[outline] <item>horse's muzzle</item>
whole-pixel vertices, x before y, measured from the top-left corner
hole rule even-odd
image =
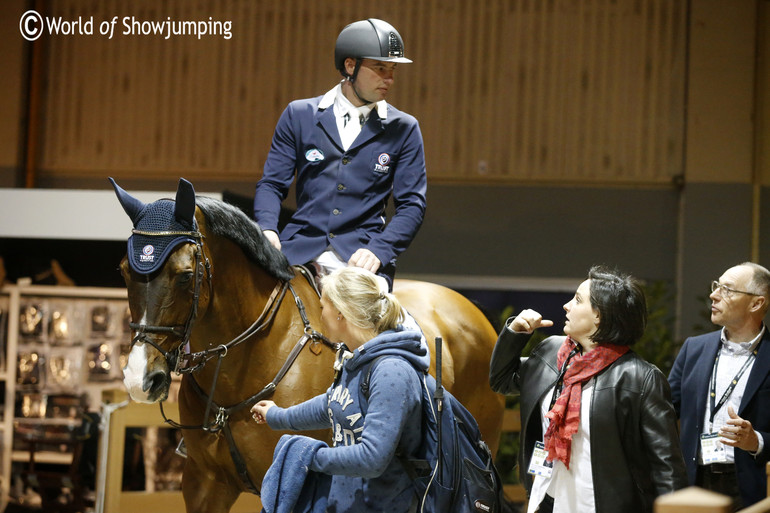
[[[148,399],[152,402],[162,401],[167,399],[171,382],[171,377],[169,371],[156,370],[148,373],[144,377],[142,390],[147,394]]]

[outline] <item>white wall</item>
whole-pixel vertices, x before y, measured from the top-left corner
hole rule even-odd
[[[132,224],[112,190],[10,189],[0,189],[0,238],[74,239],[79,240],[125,240],[130,236]],[[144,202],[149,203],[162,198],[174,198],[175,191],[164,192],[160,191],[128,191],[131,195]],[[199,193],[209,197],[221,199],[221,193]]]

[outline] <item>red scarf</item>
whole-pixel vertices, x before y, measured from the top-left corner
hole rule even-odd
[[[594,376],[610,365],[621,356],[630,350],[629,346],[610,344],[600,344],[586,354],[579,353],[570,359],[568,368],[563,379],[563,388],[553,407],[546,415],[550,422],[544,438],[545,448],[548,452],[547,460],[552,461],[559,458],[569,470],[572,436],[578,431],[581,407],[582,385]],[[557,353],[557,366],[561,369],[571,351],[578,346],[568,336]]]

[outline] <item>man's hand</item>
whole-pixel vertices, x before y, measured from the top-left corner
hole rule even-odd
[[[265,237],[276,249],[281,250],[281,244],[279,236],[275,231],[271,230],[262,230]]]
[[[542,318],[541,314],[531,309],[525,309],[517,315],[508,327],[513,331],[517,333],[531,333],[536,329],[540,327],[548,327],[553,326],[553,322]]]
[[[381,264],[378,258],[370,251],[364,248],[360,248],[352,255],[348,262],[348,265],[363,268],[375,274],[379,268]]]
[[[726,445],[742,449],[748,452],[755,453],[759,447],[759,441],[750,421],[743,419],[737,415],[732,406],[728,406],[728,413],[730,417],[725,425],[720,429],[719,434],[721,438],[720,441]]]

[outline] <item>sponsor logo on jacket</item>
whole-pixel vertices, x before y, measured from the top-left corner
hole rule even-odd
[[[377,163],[375,164],[374,171],[380,173],[389,173],[389,166],[391,159],[390,155],[387,153],[381,153],[377,159]]]

